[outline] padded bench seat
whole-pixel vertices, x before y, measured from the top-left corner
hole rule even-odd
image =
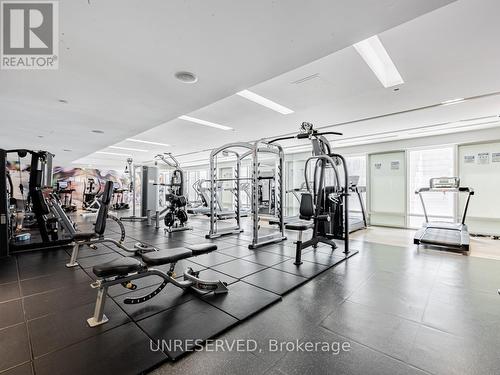
[[[113,260],[93,267],[93,272],[96,276],[101,277],[120,276],[124,276],[130,273],[139,271],[143,268],[143,264],[137,259],[130,257],[121,257]]]
[[[304,230],[312,229],[314,225],[314,223],[310,222],[297,222],[293,223],[290,223],[285,225],[285,228],[290,230],[299,231],[306,231]]]
[[[180,260],[207,253],[211,252],[217,249],[216,245],[208,243],[209,244],[202,244],[190,245],[184,248],[176,248],[150,252],[142,254],[142,259],[146,264],[151,265],[160,265],[172,263],[176,262]]]
[[[185,248],[180,248],[166,249],[158,251],[154,251],[142,254],[142,260],[147,265],[160,265],[174,263],[180,260],[208,253],[217,250],[217,246],[210,243],[191,245]],[[122,257],[93,267],[93,272],[96,276],[101,277],[124,276],[130,273],[139,271],[145,267],[144,264],[135,258],[129,257]]]

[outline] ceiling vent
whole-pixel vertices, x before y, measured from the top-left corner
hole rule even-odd
[[[309,81],[316,78],[319,78],[319,73],[315,73],[315,74],[310,75],[302,78],[295,81],[291,82],[291,84],[301,84],[305,82]]]

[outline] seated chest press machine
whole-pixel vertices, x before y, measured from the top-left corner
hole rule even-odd
[[[183,289],[190,289],[202,293],[209,291],[216,293],[228,293],[227,284],[220,281],[212,281],[199,279],[199,273],[189,268],[184,271],[184,280],[175,280],[175,265],[180,260],[208,253],[217,250],[217,246],[212,244],[206,244],[190,245],[190,247],[159,250],[139,243],[135,245],[133,250],[121,245],[125,238],[123,229],[120,241],[103,237],[106,225],[106,219],[110,218],[123,225],[119,220],[108,214],[109,206],[112,200],[113,190],[113,182],[107,181],[101,199],[101,203],[93,232],[78,232],[73,235],[73,250],[70,262],[65,266],[72,267],[79,265],[76,261],[79,247],[85,245],[94,245],[98,243],[109,242],[114,244],[122,249],[140,256],[141,260],[131,257],[122,257],[93,267],[93,272],[99,279],[90,285],[98,290],[94,315],[86,321],[92,328],[105,323],[109,320],[104,314],[104,309],[108,288],[113,285],[121,284],[125,288],[133,290],[137,288],[131,281],[137,279],[154,275],[163,279],[163,283],[159,285],[157,289],[145,296],[125,299],[124,304],[130,304],[143,303],[156,296],[169,283]],[[171,264],[167,273],[152,267],[167,264]]]

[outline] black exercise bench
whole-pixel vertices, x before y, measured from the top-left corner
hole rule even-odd
[[[80,247],[80,246],[87,245],[93,249],[97,243],[111,243],[124,250],[131,253],[138,253],[152,251],[157,249],[140,243],[135,244],[133,248],[129,248],[123,245],[125,238],[125,229],[122,222],[116,217],[109,214],[109,206],[112,200],[113,194],[113,181],[107,181],[99,200],[100,204],[95,224],[94,225],[94,231],[90,232],[77,232],[72,235],[72,245],[73,247],[70,262],[65,265],[68,267],[74,267],[78,265],[77,259]],[[119,225],[121,232],[121,236],[119,240],[104,237],[106,227],[107,219],[111,219]]]
[[[93,272],[99,279],[90,285],[98,290],[97,298],[93,317],[87,320],[88,324],[93,327],[106,323],[108,319],[104,314],[104,309],[108,288],[113,285],[119,284],[128,289],[135,290],[136,286],[130,282],[136,279],[154,275],[161,277],[165,281],[152,292],[144,296],[124,299],[124,304],[135,304],[145,302],[157,295],[169,282],[182,289],[190,289],[202,293],[213,291],[216,294],[229,292],[226,283],[219,281],[211,281],[199,279],[199,272],[195,272],[192,268],[187,268],[184,272],[184,279],[180,281],[175,279],[175,264],[180,260],[212,252],[218,249],[216,245],[208,243],[188,246],[184,248],[165,249],[141,254],[142,261],[132,257],[123,257],[93,267]],[[170,264],[170,269],[167,273],[150,267],[159,265]]]

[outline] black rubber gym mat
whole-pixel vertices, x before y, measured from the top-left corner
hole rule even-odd
[[[126,315],[112,299],[108,298],[105,307],[105,314],[109,319],[108,323],[102,325],[94,328],[89,327],[86,320],[94,314],[94,302],[85,305],[79,306],[70,310],[60,311],[50,314],[28,321],[28,327],[30,334],[33,356],[36,358],[48,353],[58,350],[94,336],[96,336],[123,324],[130,322],[130,318]]]
[[[252,255],[246,256],[241,259],[245,260],[250,261],[261,265],[270,267],[290,259],[290,257],[262,251],[260,249],[255,251]]]
[[[241,280],[277,294],[282,295],[295,288],[309,279],[289,273],[284,272],[271,268],[269,268],[246,277]]]
[[[267,267],[252,262],[240,259],[235,259],[235,260],[212,267],[211,268],[215,270],[236,278],[242,278],[251,274],[262,270]]]
[[[208,294],[202,297],[203,300],[231,315],[239,320],[242,320],[247,318],[268,306],[280,300],[281,296],[241,281],[239,281],[230,285],[230,293],[224,294]]]
[[[153,298],[143,303],[135,304],[125,304],[124,300],[128,298],[135,298],[145,296],[155,290],[159,286],[157,285],[150,286],[139,290],[131,291],[130,292],[113,298],[128,315],[135,321],[140,320],[186,302],[196,297],[193,292],[185,291],[171,284],[167,284],[161,292]]]
[[[21,299],[0,303],[0,329],[17,324],[24,322],[24,314]]]
[[[234,257],[217,252],[211,252],[213,253],[206,254],[199,256],[191,258],[193,262],[201,265],[207,267],[215,266],[224,263],[234,260],[235,260],[235,257]]]
[[[223,331],[236,324],[238,320],[226,313],[197,298],[167,310],[138,322],[138,325],[155,341],[159,340],[168,345],[164,345],[163,350],[173,361],[194,348],[195,344],[194,340],[205,340],[213,337]],[[174,347],[175,342],[183,343],[181,347]]]
[[[151,339],[137,327],[133,322],[121,326],[70,346],[58,351],[53,352],[34,360],[34,367],[37,375],[84,375],[91,374],[95,375],[106,374],[138,374],[168,359],[162,352],[151,350]]]
[[[307,261],[303,261],[303,262],[300,266],[294,265],[295,259],[290,259],[278,264],[272,267],[273,268],[282,271],[290,273],[307,278],[311,278],[317,275],[330,267],[327,265],[320,264]]]
[[[0,330],[0,343],[2,343],[0,353],[0,372],[30,360],[30,348],[26,324],[24,322],[19,324]]]

